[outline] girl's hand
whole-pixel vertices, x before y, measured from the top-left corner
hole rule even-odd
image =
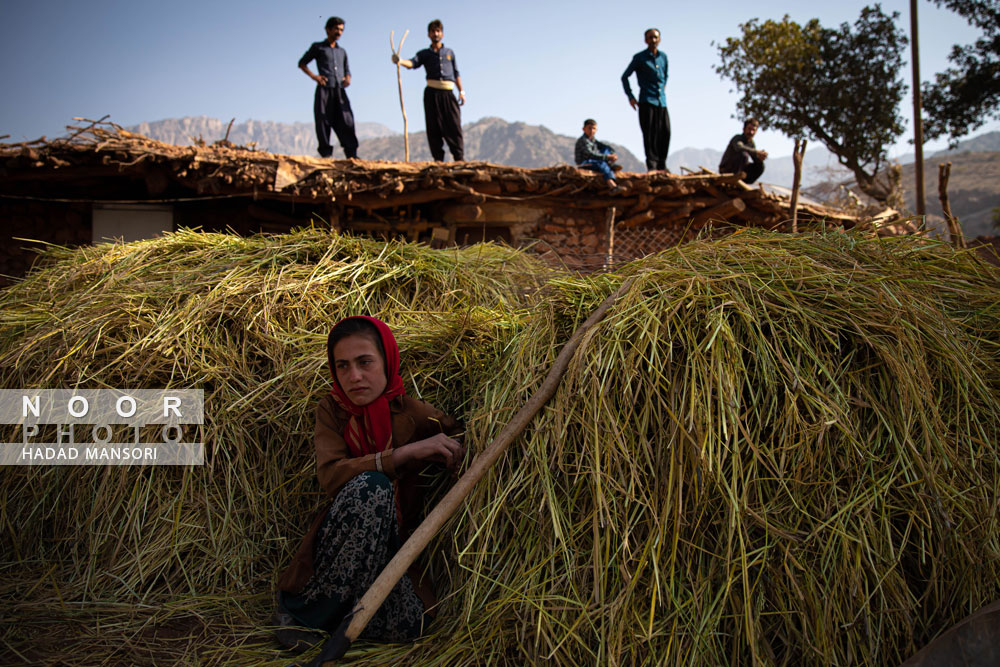
[[[394,450],[394,463],[398,468],[414,461],[432,461],[444,464],[448,470],[453,471],[457,469],[464,457],[465,451],[461,444],[455,440],[443,434],[438,434],[429,438],[413,442]]]

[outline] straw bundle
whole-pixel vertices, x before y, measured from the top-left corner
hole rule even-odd
[[[446,252],[303,232],[270,239],[205,238],[188,232],[146,243],[53,253],[54,265],[0,296],[0,369],[3,386],[206,386],[208,465],[196,469],[9,468],[0,482],[3,503],[4,645],[22,656],[71,661],[83,651],[95,661],[265,663],[283,659],[267,633],[273,581],[318,499],[309,450],[312,403],[328,386],[323,365],[325,329],[340,314],[364,309],[384,317],[400,332],[409,389],[465,417],[473,446],[487,443],[538,384],[568,333],[624,278],[636,276],[632,289],[582,346],[556,395],[432,548],[430,566],[450,593],[428,637],[407,646],[360,645],[348,655],[358,664],[664,664],[884,664],[899,660],[966,613],[999,596],[1000,282],[996,271],[942,245],[905,238],[884,240],[838,233],[792,236],[748,232],[679,248],[602,276],[550,275],[519,253],[487,246]],[[42,631],[59,643],[35,645]]]
[[[424,381],[420,355],[411,354],[401,372],[410,393],[422,393],[457,414],[466,411],[470,374],[490,348],[478,343],[501,322],[517,320],[514,308],[546,270],[528,255],[493,246],[446,251],[305,231],[277,238],[245,238],[185,231],[148,242],[50,251],[48,267],[0,295],[0,387],[200,387],[205,388],[207,465],[193,468],[8,468],[0,484],[3,512],[2,554],[5,644],[23,655],[75,655],[78,628],[47,629],[39,639],[36,625],[59,618],[78,619],[92,636],[83,642],[90,654],[126,661],[170,662],[175,656],[161,643],[152,654],[141,640],[145,636],[212,632],[230,644],[235,626],[247,635],[267,621],[276,570],[289,560],[307,518],[321,502],[310,445],[316,400],[330,389],[325,347],[330,325],[345,314],[376,312],[400,331],[401,345],[415,353],[433,339],[436,386]],[[21,433],[8,433],[5,442],[18,442]]]
[[[468,663],[483,655],[564,664],[850,664],[893,664],[966,613],[998,596],[998,461],[1000,326],[996,276],[939,247],[905,242],[884,243],[833,234],[821,237],[735,237],[724,242],[688,246],[625,269],[639,277],[631,295],[604,321],[535,428],[470,506],[456,540],[463,569],[452,633],[469,633],[469,641],[435,645],[421,659],[443,650]],[[599,280],[564,281],[547,314],[535,317],[523,335],[521,358],[513,358],[488,395],[496,414],[527,389],[525,369],[546,365],[554,343],[607,292]],[[476,423],[485,432],[496,430],[502,417]]]

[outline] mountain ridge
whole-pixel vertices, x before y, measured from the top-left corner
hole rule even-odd
[[[287,123],[249,119],[238,124],[234,122],[228,136],[228,140],[238,145],[256,144],[259,150],[289,155],[312,154],[316,151],[316,137],[313,123],[299,122]],[[137,124],[124,129],[167,143],[178,145],[189,145],[200,139],[210,143],[226,137],[228,123],[208,116],[171,118]],[[356,131],[359,141],[394,134],[391,129],[381,123],[357,123]]]

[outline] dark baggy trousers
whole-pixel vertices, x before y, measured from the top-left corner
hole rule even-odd
[[[743,170],[746,175],[743,180],[745,184],[750,184],[756,181],[762,174],[764,170],[764,162],[756,160],[750,160]]]
[[[349,100],[343,88],[339,87],[317,86],[314,101],[314,115],[317,137],[319,142],[318,151],[321,157],[331,157],[333,153],[333,148],[329,140],[330,130],[334,131],[344,151],[347,158],[357,158],[358,142],[355,131],[355,123]]]
[[[641,130],[643,136],[647,170],[665,170],[671,134],[669,114],[667,108],[640,102],[638,111]]]
[[[426,87],[424,93],[424,109],[426,124],[426,132],[430,151],[435,161],[444,161],[444,150],[443,141],[447,143],[454,161],[460,161],[464,160],[464,144],[461,125],[460,107],[456,98],[452,91]]]
[[[764,162],[757,160],[754,156],[747,152],[735,152],[727,163],[720,163],[719,169],[720,173],[730,173],[737,174],[743,171],[744,175],[743,182],[747,184],[752,184],[761,176],[765,168]]]

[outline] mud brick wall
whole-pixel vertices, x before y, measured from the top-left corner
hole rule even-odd
[[[518,247],[529,247],[550,263],[584,271],[601,269],[608,265],[609,236],[606,209],[602,207],[586,208],[559,207],[508,202],[486,202],[477,204],[443,205],[429,211],[429,218],[458,231],[449,238],[459,244],[480,240],[467,237],[466,231],[480,227],[488,232],[487,239],[502,240]],[[638,226],[615,227],[612,262],[619,263],[648,255],[679,244],[699,233],[676,225],[646,224]],[[500,229],[510,230],[508,234],[495,234]]]
[[[568,267],[584,270],[593,270],[607,266],[610,259],[611,264],[618,264],[659,252],[694,238],[699,232],[678,226],[666,226],[654,224],[615,228],[611,256],[608,256],[609,237],[604,210],[549,211],[533,232],[542,242],[537,249],[550,259],[557,258]]]
[[[592,268],[603,264],[607,253],[607,244],[606,213],[602,210],[575,210],[557,209],[547,211],[545,218],[539,222],[536,232],[537,238],[559,255],[563,262],[570,268]]]
[[[89,203],[41,202],[37,201],[0,198],[0,279],[0,286],[8,285],[25,275],[39,256],[37,251],[49,244],[72,246],[89,244],[92,238],[91,207]]]

